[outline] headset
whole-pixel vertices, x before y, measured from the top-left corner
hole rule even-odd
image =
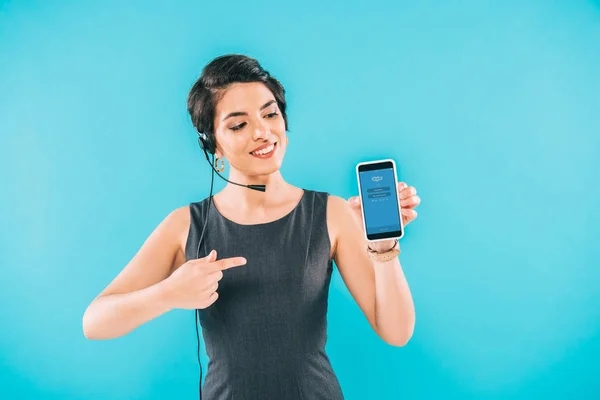
[[[214,173],[216,172],[223,180],[236,185],[246,187],[250,189],[265,192],[266,188],[266,185],[245,185],[230,181],[222,176],[214,167],[214,155],[216,151],[216,146],[213,135],[208,135],[203,132],[198,132],[199,138],[198,137],[199,144],[204,153],[207,161],[212,169],[211,182],[209,198],[209,202],[204,220],[204,224],[197,248],[196,259],[198,259],[200,248],[204,235],[204,233],[207,223],[213,196],[213,191]],[[195,325],[197,340],[197,354],[200,371],[199,388],[199,398],[202,400],[202,368],[200,360],[200,346],[199,331],[198,326],[200,309],[195,309]],[[212,153],[212,162],[209,160],[207,152]]]

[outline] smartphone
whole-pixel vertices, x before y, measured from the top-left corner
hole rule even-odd
[[[360,199],[362,207],[364,231],[367,241],[377,241],[403,238],[404,228],[401,215],[401,207],[397,189],[397,181],[396,165],[393,159],[378,160],[358,163],[356,169]]]

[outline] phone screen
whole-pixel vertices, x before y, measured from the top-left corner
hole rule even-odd
[[[363,213],[365,228],[368,240],[402,237],[402,225],[398,199],[396,181],[393,164],[390,162],[382,162],[380,163],[360,165],[358,168],[359,182],[362,201]]]

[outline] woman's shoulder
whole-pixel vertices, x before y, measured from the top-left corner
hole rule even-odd
[[[323,199],[321,200],[327,201],[330,196],[333,196],[330,192],[322,190],[316,189],[304,188],[300,188],[307,194],[316,198]]]
[[[328,191],[315,189],[306,189],[305,187],[304,191],[311,196],[316,200],[320,201],[320,204],[326,206],[328,211],[331,211],[332,209],[337,210],[348,207],[349,205],[346,199],[337,195],[333,194]],[[314,202],[315,205],[319,204],[318,202]]]
[[[323,190],[311,189],[303,189],[315,197],[325,202],[328,206],[332,205],[334,207],[344,206],[342,205],[348,202],[343,198],[333,194],[328,191]]]
[[[327,220],[330,225],[336,224],[338,220],[346,215],[350,208],[347,200],[337,195],[332,194],[328,191],[312,189],[303,189],[308,193],[312,195],[314,200],[312,203],[314,207],[322,207],[326,210]]]
[[[191,216],[190,217],[191,212],[190,208],[193,202],[188,205],[180,206],[172,211],[169,216],[172,220],[172,229],[171,233],[177,241],[179,248],[177,252],[176,265],[182,265],[185,261],[185,249],[189,231]]]

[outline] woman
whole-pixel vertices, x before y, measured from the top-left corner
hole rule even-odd
[[[226,55],[215,59],[205,67],[189,94],[188,107],[193,124],[201,135],[203,148],[218,158],[214,166],[222,170],[225,159],[229,166],[229,183],[215,195],[173,211],[161,222],[127,266],[89,306],[83,318],[84,333],[88,339],[107,339],[124,335],[142,324],[174,308],[198,309],[209,362],[202,395],[207,399],[343,399],[342,391],[325,351],[327,300],[333,260],[349,290],[374,330],[386,342],[395,346],[403,346],[412,335],[415,317],[411,296],[397,256],[386,262],[374,261],[367,252],[367,246],[380,254],[400,245],[393,241],[366,242],[363,231],[360,206],[336,196],[293,186],[283,179],[280,169],[288,145],[285,92],[280,83],[251,58],[241,55]],[[405,226],[416,217],[415,208],[420,202],[414,187],[398,184]],[[265,192],[246,188],[244,185],[266,185]]]

